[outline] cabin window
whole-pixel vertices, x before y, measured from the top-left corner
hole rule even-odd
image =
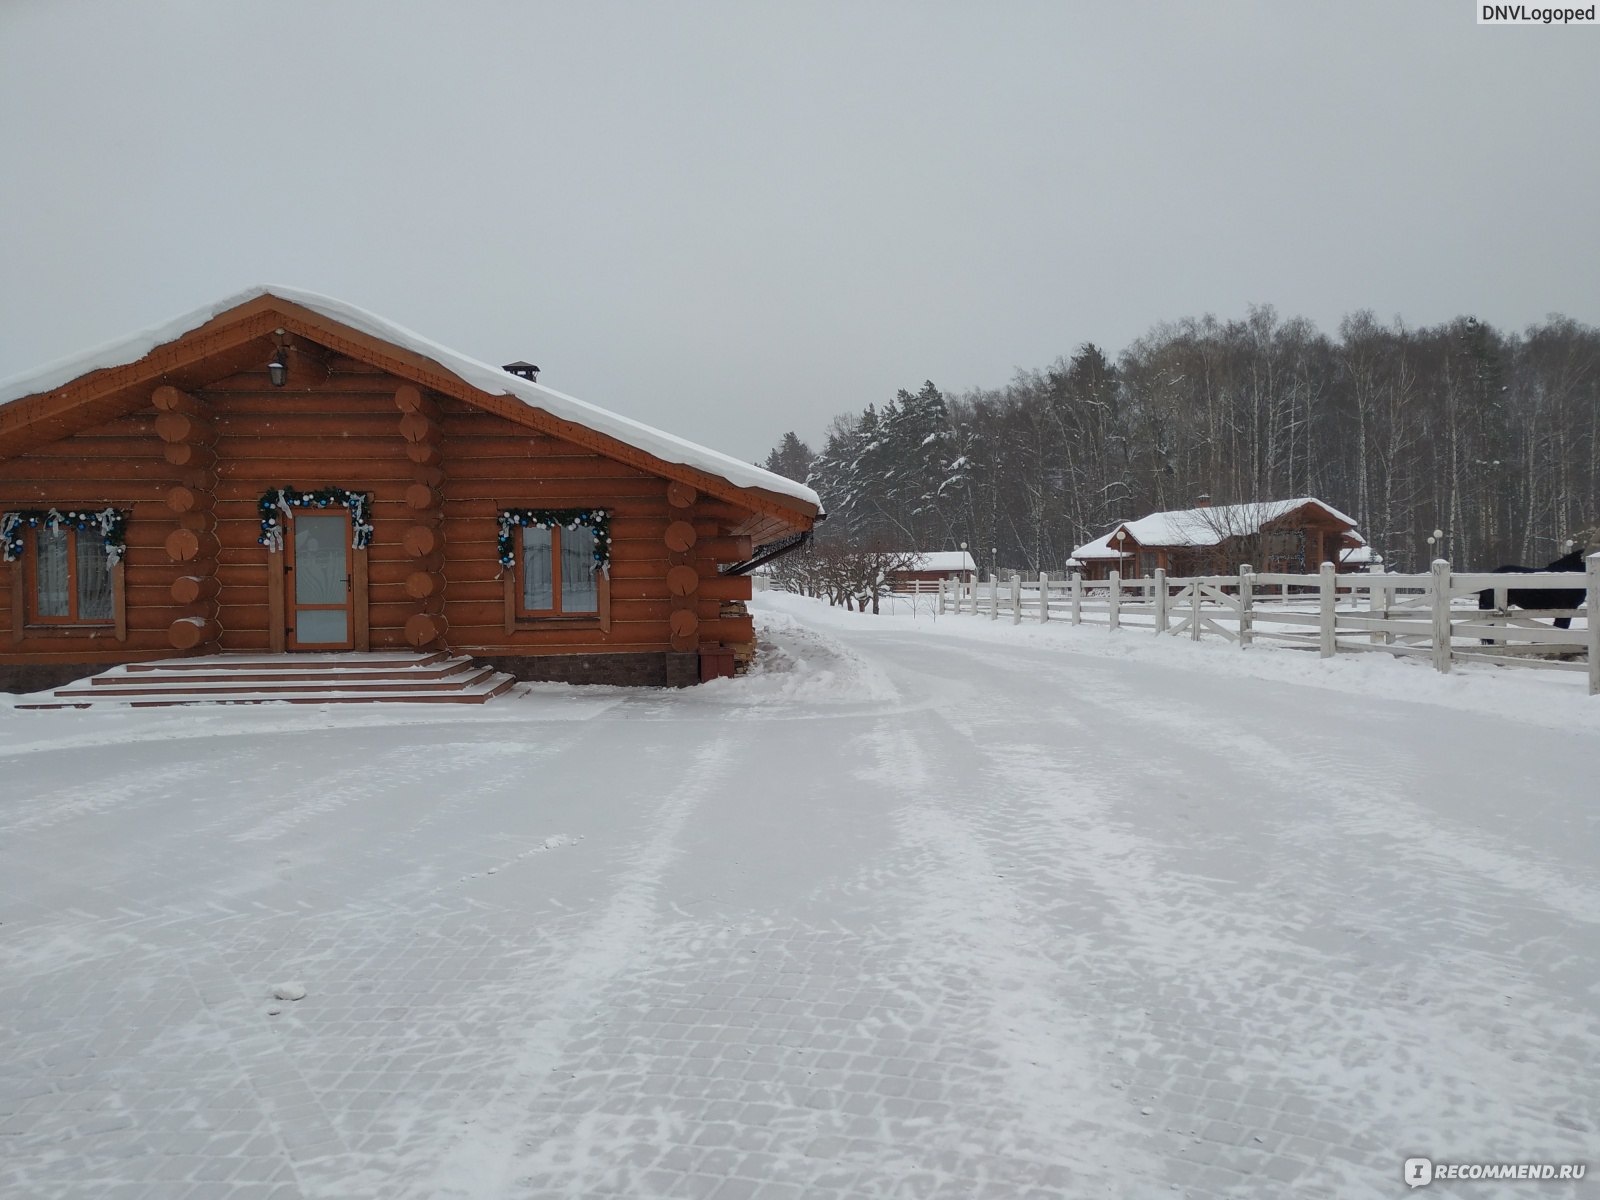
[[[579,526],[549,528],[528,526],[520,529],[521,541],[517,567],[518,615],[523,617],[596,616],[600,612],[599,573],[595,564],[595,535],[592,529]]]
[[[113,572],[102,536],[95,530],[82,531],[68,527],[51,528],[43,525],[32,531],[29,590],[33,623],[75,625],[112,624],[114,619]]]

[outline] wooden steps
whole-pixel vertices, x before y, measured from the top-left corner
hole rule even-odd
[[[255,655],[220,654],[128,664],[17,703],[16,708],[33,709],[72,707],[148,707],[214,703],[253,703],[280,702],[310,704],[373,702],[483,704],[511,688],[513,677],[444,652],[384,652],[368,653]]]

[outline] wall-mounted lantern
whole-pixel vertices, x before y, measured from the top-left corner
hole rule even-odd
[[[287,383],[287,350],[280,347],[267,365],[269,379],[273,387],[281,388]]]

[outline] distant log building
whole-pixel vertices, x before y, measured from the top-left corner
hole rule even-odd
[[[1367,569],[1379,562],[1356,529],[1354,520],[1314,497],[1213,506],[1204,498],[1195,508],[1154,513],[1134,521],[1122,522],[1105,535],[1073,550],[1074,567],[1080,567],[1086,579],[1103,580],[1115,569],[1122,578],[1150,577],[1159,568],[1172,577],[1230,574],[1247,564],[1262,572],[1300,573],[1315,572],[1323,561],[1333,561],[1339,570]]]

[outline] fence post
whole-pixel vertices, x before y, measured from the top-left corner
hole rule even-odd
[[[1319,568],[1319,645],[1321,657],[1326,658],[1334,655],[1336,647],[1336,601],[1335,568],[1332,562],[1324,561]]]
[[[1049,619],[1049,606],[1050,600],[1049,585],[1050,581],[1048,573],[1042,571],[1039,576],[1040,590],[1040,623],[1046,623]]]
[[[1439,559],[1431,563],[1433,664],[1440,673],[1449,673],[1451,664],[1450,565],[1447,560]]]
[[[1493,600],[1496,609],[1501,613],[1505,613],[1509,607],[1509,589],[1507,585],[1501,584],[1494,587]],[[1492,645],[1501,645],[1506,644],[1507,639],[1501,634],[1490,634],[1488,640]]]
[[[944,615],[946,611],[946,601],[947,591],[946,586],[947,580],[941,579],[938,584],[937,614]]]
[[[1083,577],[1081,572],[1074,572],[1070,578],[1069,602],[1070,618],[1070,624],[1074,626],[1081,625],[1082,615],[1081,609],[1083,590]]]
[[[1155,624],[1155,632],[1159,634],[1167,631],[1169,625],[1168,612],[1168,592],[1165,569],[1157,567],[1154,572]]]
[[[1109,574],[1109,588],[1108,592],[1109,610],[1109,629],[1114,631],[1120,628],[1120,619],[1121,579],[1119,570],[1112,570]]]
[[[990,579],[991,603],[990,620],[997,620],[999,611],[1000,589],[1000,581],[997,573],[991,573]]]
[[[1200,577],[1195,577],[1191,583],[1191,609],[1190,636],[1192,641],[1198,642],[1201,636],[1203,595]]]
[[[1015,625],[1020,623],[1022,615],[1021,608],[1021,574],[1014,571],[1011,580],[1011,593],[1012,623]]]
[[[1588,635],[1588,661],[1589,695],[1600,695],[1600,552],[1587,556],[1587,597],[1585,617]]]
[[[1368,612],[1370,617],[1383,621],[1387,626],[1388,616],[1388,586],[1385,582],[1373,581],[1369,587],[1369,595]],[[1373,630],[1370,639],[1373,644],[1392,644],[1393,636],[1386,628],[1382,630]],[[1376,574],[1381,576],[1383,569],[1381,563]]]
[[[1250,645],[1253,638],[1253,586],[1252,569],[1249,564],[1242,564],[1239,570],[1238,596],[1239,600],[1238,643],[1241,649]]]

